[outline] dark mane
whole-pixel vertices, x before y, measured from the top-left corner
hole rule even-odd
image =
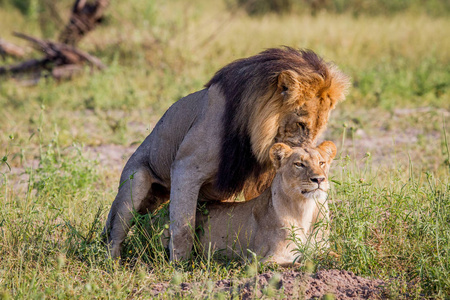
[[[220,162],[216,181],[217,189],[231,196],[242,191],[246,180],[252,178],[257,179],[268,167],[259,163],[252,150],[249,121],[252,108],[257,101],[267,101],[263,97],[271,91],[276,92],[278,75],[283,71],[291,70],[299,74],[300,78],[315,78],[310,76],[314,73],[325,79],[328,75],[328,69],[323,60],[310,50],[298,50],[287,47],[281,48],[271,48],[251,57],[237,60],[219,70],[205,86],[209,87],[215,84],[219,86],[226,100],[226,109],[223,119],[223,127]],[[248,116],[242,116],[243,109]]]

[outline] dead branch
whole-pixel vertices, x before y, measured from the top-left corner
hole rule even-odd
[[[4,75],[9,74],[13,75],[25,72],[38,72],[43,69],[47,69],[47,66],[50,62],[45,58],[43,59],[34,59],[30,60],[14,65],[10,66],[6,66],[0,67],[0,75]]]
[[[30,42],[39,50],[45,53],[48,59],[55,61],[61,60],[62,64],[79,64],[87,63],[101,70],[107,67],[97,58],[81,50],[69,45],[40,39],[26,35],[26,34],[14,32],[14,35],[20,38],[22,38]]]
[[[24,49],[18,46],[6,41],[2,39],[0,39],[0,55],[5,56],[3,55],[8,55],[16,57],[23,57],[25,53]]]
[[[88,0],[76,0],[73,7],[70,22],[66,25],[59,38],[61,42],[55,42],[48,40],[44,40],[21,33],[14,32],[14,36],[27,40],[34,48],[45,55],[40,59],[33,59],[13,65],[0,67],[0,75],[13,75],[24,73],[30,73],[36,78],[42,77],[42,71],[46,71],[52,76],[57,79],[65,79],[70,78],[83,71],[83,65],[87,64],[92,68],[102,69],[107,68],[98,58],[78,49],[74,46],[83,36],[93,29],[101,21],[104,11],[111,0],[94,0],[88,3]],[[0,39],[0,55],[3,48],[8,49],[15,49],[10,43],[4,43]],[[54,7],[49,4],[54,13],[59,17]],[[21,54],[17,48],[15,52]]]
[[[86,63],[92,67],[95,67],[101,70],[107,67],[97,58],[87,53],[72,46],[68,45],[40,39],[26,35],[26,34],[14,32],[14,35],[30,42],[34,48],[44,53],[45,57],[42,59],[34,59],[10,66],[0,67],[0,75],[5,74],[14,74],[30,72],[38,72],[41,70],[46,70],[51,71],[53,76],[58,79],[65,78],[70,78],[81,71],[82,69],[81,65]]]
[[[58,66],[58,67],[53,68],[52,73],[52,77],[58,80],[66,79],[70,79],[76,75],[80,74],[83,70],[83,67],[78,65],[71,64],[71,65]]]
[[[76,0],[72,10],[71,16],[69,22],[61,33],[59,37],[59,41],[65,44],[72,45],[76,45],[87,33],[95,28],[97,24],[101,22],[103,17],[103,13],[109,4],[110,0],[97,0],[92,3],[88,3],[87,0]]]

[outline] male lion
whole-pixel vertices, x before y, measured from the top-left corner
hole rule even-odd
[[[270,158],[276,171],[271,187],[267,189],[258,197],[246,202],[222,203],[209,202],[197,213],[196,222],[196,228],[201,228],[198,241],[204,250],[218,251],[229,258],[238,257],[251,257],[249,250],[255,253],[266,261],[275,262],[283,266],[291,265],[296,257],[295,249],[296,245],[290,240],[291,234],[290,229],[295,228],[295,238],[305,246],[314,247],[318,244],[327,245],[327,222],[329,218],[327,199],[328,181],[328,172],[331,163],[336,154],[336,147],[333,142],[325,141],[316,148],[292,148],[283,143],[274,144],[270,150]],[[322,227],[316,225],[324,221]],[[168,240],[164,237],[163,242]]]
[[[169,247],[171,260],[187,258],[191,250],[193,241],[191,229],[194,225],[197,200],[207,201],[212,200],[217,201],[229,199],[246,189],[251,190],[247,195],[255,196],[271,182],[271,165],[268,152],[276,139],[283,142],[283,136],[279,134],[279,127],[291,113],[295,113],[299,116],[297,137],[299,145],[313,143],[326,126],[330,110],[340,101],[344,99],[350,80],[332,64],[325,62],[312,51],[297,50],[286,47],[269,49],[257,55],[235,61],[218,71],[202,90],[186,96],[172,105],[156,125],[152,132],[129,159],[121,175],[119,190],[110,210],[105,228],[110,254],[114,258],[119,256],[121,245],[131,225],[134,211],[142,214],[152,212],[170,198],[169,210],[171,239]]]

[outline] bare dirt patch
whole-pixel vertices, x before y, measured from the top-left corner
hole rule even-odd
[[[112,144],[105,144],[98,146],[93,146],[85,147],[85,151],[90,159],[98,159],[99,165],[105,168],[111,168],[115,171],[120,173],[128,159],[133,153],[137,149],[138,145],[130,146],[124,146]]]
[[[349,155],[356,163],[360,167],[366,163],[369,154],[373,168],[396,168],[401,165],[408,166],[412,163],[420,168],[428,170],[436,170],[443,164],[442,151],[445,139],[444,132],[444,126],[448,139],[450,124],[447,119],[450,115],[450,111],[426,107],[412,109],[396,109],[392,112],[377,110],[358,111],[350,115],[343,115],[339,116],[339,112],[334,115],[338,118],[330,120],[330,128],[325,133],[324,138],[335,142],[342,156]],[[342,140],[344,128],[342,124],[346,125],[346,139]]]
[[[322,270],[314,274],[309,274],[291,270],[278,274],[270,272],[261,274],[249,279],[241,280],[237,281],[228,279],[221,280],[213,283],[212,293],[221,293],[230,298],[236,296],[242,299],[250,299],[266,297],[280,297],[284,299],[321,299],[328,296],[332,299],[384,299],[383,288],[385,284],[382,280],[378,279],[373,280],[357,276],[353,273],[348,271],[330,270]],[[182,283],[178,286],[174,286],[167,283],[159,283],[152,286],[152,291],[155,296],[166,293],[169,287],[184,295],[197,290],[200,283]]]

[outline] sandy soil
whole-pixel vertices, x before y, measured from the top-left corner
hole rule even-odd
[[[299,299],[384,299],[383,288],[384,282],[381,280],[371,280],[357,276],[351,272],[335,270],[322,270],[314,274],[307,274],[291,270],[286,271],[281,274],[265,273],[253,278],[242,280],[238,282],[226,279],[215,282],[212,289],[213,293],[222,293],[229,297],[238,295],[242,299],[266,298]],[[171,290],[177,290],[182,294],[188,294],[198,289],[199,284],[195,283],[182,283],[178,286],[171,286]],[[159,283],[152,286],[152,291],[155,296],[165,293],[170,284],[163,283]]]

